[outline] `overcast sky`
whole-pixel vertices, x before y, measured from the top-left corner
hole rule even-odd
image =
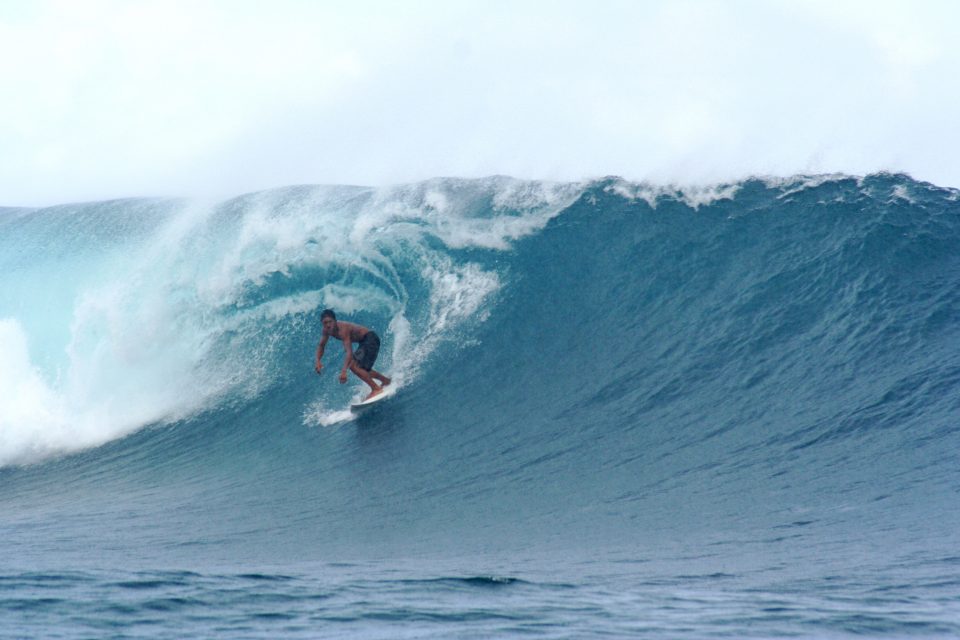
[[[945,186],[960,187],[960,2],[826,0],[508,1],[191,1],[0,0],[0,205],[32,205],[142,195],[226,196],[274,186],[309,183],[391,184],[441,176],[511,175],[524,178],[573,180],[607,175],[683,184],[722,181],[751,175],[896,170]]]

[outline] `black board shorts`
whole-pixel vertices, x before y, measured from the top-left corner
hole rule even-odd
[[[359,343],[353,357],[359,367],[367,371],[372,370],[380,349],[380,339],[374,331],[369,331]]]

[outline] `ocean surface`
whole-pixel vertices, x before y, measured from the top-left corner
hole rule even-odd
[[[767,177],[685,190],[608,178],[580,183],[548,183],[507,178],[439,179],[396,187],[292,186],[214,202],[151,198],[0,210],[0,638],[807,638],[960,636],[960,193],[897,174]],[[397,394],[357,417],[346,409],[363,385],[336,382],[343,349],[331,342],[321,377],[313,366],[323,308],[378,331],[384,342],[376,368],[394,377]]]

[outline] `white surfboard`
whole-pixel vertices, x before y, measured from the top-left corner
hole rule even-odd
[[[367,400],[350,402],[350,411],[357,412],[366,409],[394,395],[396,391],[396,386],[393,385],[385,387],[383,392]]]

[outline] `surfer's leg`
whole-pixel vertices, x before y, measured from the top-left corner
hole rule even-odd
[[[391,382],[390,378],[380,373],[375,370],[370,370],[370,376],[375,379],[381,382],[382,385],[385,386],[389,385]]]
[[[375,382],[371,375],[371,373],[363,369],[355,362],[351,364],[350,369],[353,373],[367,384],[372,390],[371,394],[366,397],[368,399],[381,392],[382,392],[382,388]]]

